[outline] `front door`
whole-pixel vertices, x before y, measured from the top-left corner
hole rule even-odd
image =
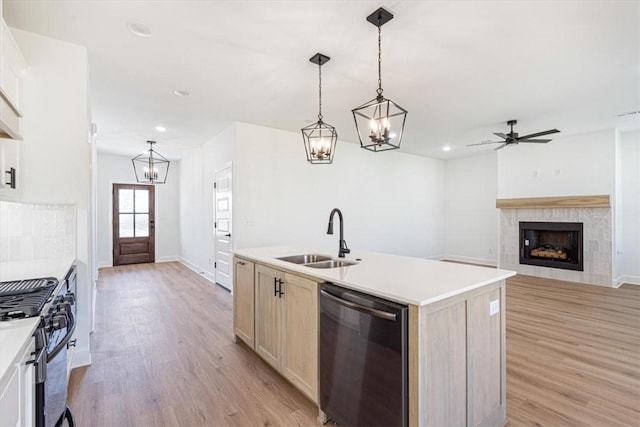
[[[113,265],[144,263],[151,263],[155,261],[154,232],[154,185],[122,184],[113,184]]]
[[[215,278],[216,282],[227,289],[231,289],[231,252],[232,210],[232,171],[230,163],[228,166],[220,170],[215,173],[214,195],[215,211]]]

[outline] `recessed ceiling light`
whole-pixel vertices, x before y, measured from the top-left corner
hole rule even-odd
[[[130,23],[129,25],[128,23],[128,28],[131,33],[139,37],[146,38],[151,37],[152,34],[150,29],[146,26],[142,24],[136,23]]]
[[[185,97],[190,95],[190,93],[188,91],[184,90],[175,90],[174,93],[176,96]]]
[[[159,125],[155,127],[155,130],[159,132],[164,132],[166,131],[166,127],[162,126],[163,125]]]
[[[448,146],[444,146],[443,149],[442,147],[443,151],[447,152],[451,150],[451,147],[447,145]]]

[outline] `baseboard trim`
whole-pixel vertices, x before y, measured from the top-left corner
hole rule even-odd
[[[633,276],[624,275],[620,276],[614,280],[614,287],[617,288],[624,284],[636,285],[640,285],[640,276]]]
[[[113,265],[112,261],[99,261],[98,264],[98,269],[103,268],[113,267]]]
[[[498,266],[498,261],[495,259],[487,259],[471,257],[462,256],[447,254],[442,257],[441,260],[446,260],[467,263],[471,264],[475,264],[483,266],[494,267],[494,268]]]
[[[157,263],[173,262],[180,261],[180,257],[178,256],[164,256],[154,261]]]
[[[188,268],[195,272],[214,284],[216,284],[215,279],[215,275],[208,271],[182,257],[177,257],[177,261],[184,265]]]
[[[73,362],[72,369],[74,368],[91,365],[91,352],[87,349],[76,349],[73,355]]]

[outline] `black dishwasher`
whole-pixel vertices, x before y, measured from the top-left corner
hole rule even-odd
[[[320,400],[321,408],[327,416],[341,426],[408,426],[408,341],[407,334],[408,310],[407,306],[326,283],[321,285],[320,296],[321,305],[320,310]]]

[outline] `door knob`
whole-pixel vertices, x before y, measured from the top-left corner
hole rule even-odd
[[[227,233],[229,234],[225,234],[226,237],[231,237],[231,233]]]

